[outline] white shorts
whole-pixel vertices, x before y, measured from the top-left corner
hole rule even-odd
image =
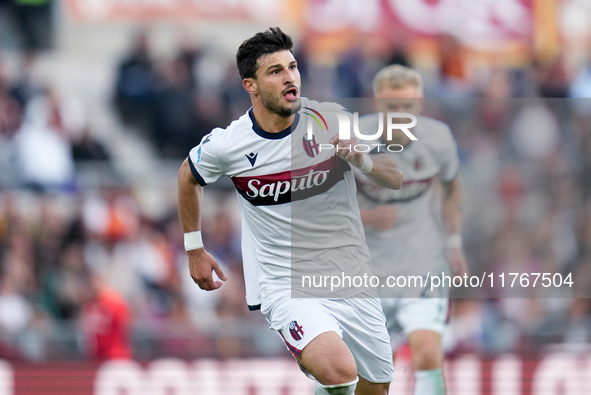
[[[316,337],[325,332],[334,331],[343,339],[352,353],[356,362],[358,375],[373,383],[382,383],[391,382],[393,378],[393,366],[390,341],[386,328],[386,324],[379,300],[374,298],[314,299],[299,299],[285,298],[275,302],[266,315],[272,329],[277,331],[282,337],[287,347],[297,359],[306,345]]]
[[[393,336],[402,333],[405,335],[417,330],[428,330],[443,334],[448,316],[448,312],[449,300],[445,298],[399,298],[397,299],[381,299],[383,310],[386,317],[388,332]]]

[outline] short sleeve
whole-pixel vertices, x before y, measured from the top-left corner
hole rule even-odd
[[[441,138],[441,142],[438,146],[439,150],[437,157],[440,167],[438,174],[438,177],[442,183],[446,184],[454,180],[457,176],[459,172],[460,164],[457,144],[452,134],[450,129],[446,126],[442,132]]]
[[[193,175],[197,182],[202,186],[212,183],[224,175],[222,167],[216,153],[215,145],[217,140],[215,131],[205,136],[204,136],[199,145],[191,149],[189,156],[189,164]]]

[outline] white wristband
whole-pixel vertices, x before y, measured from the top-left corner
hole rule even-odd
[[[446,244],[448,248],[462,248],[463,243],[462,240],[462,235],[459,233],[455,233],[448,236]]]
[[[198,249],[203,247],[203,243],[201,233],[201,231],[193,231],[195,232],[190,232],[184,233],[184,242],[185,250],[188,251]]]
[[[357,168],[364,174],[368,174],[373,168],[373,162],[369,155],[364,153],[362,156],[363,156],[363,164]]]

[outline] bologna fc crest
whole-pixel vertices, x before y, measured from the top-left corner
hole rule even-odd
[[[289,326],[289,330],[292,337],[297,341],[301,340],[301,339],[304,334],[303,327],[296,321],[292,321]]]
[[[303,147],[307,155],[311,157],[315,157],[319,152],[319,145],[316,141],[314,135],[312,135],[312,139],[310,140],[307,139],[307,134],[305,134],[302,141],[303,141]]]

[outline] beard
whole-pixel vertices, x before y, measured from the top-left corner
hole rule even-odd
[[[279,104],[280,98],[275,97],[270,93],[265,92],[261,90],[260,95],[261,101],[265,107],[274,113],[282,117],[286,118],[298,112],[301,108],[301,102],[299,98],[295,101],[289,106],[283,106]]]

